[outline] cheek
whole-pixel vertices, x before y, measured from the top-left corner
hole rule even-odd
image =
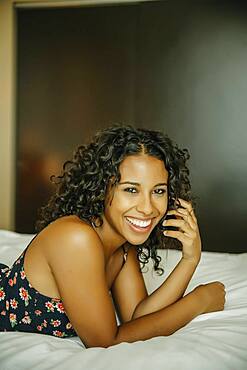
[[[127,194],[123,192],[118,192],[115,197],[114,202],[116,209],[121,210],[128,209],[128,208],[133,206],[134,203],[135,205],[135,201],[134,197]]]
[[[124,194],[119,193],[115,193],[115,194],[112,200],[108,205],[105,213],[110,214],[113,216],[120,215],[125,212],[133,206],[133,198],[132,200]]]
[[[168,199],[169,198],[165,197],[161,200],[157,201],[156,206],[156,207],[158,210],[161,216],[163,216],[167,211],[168,203]]]

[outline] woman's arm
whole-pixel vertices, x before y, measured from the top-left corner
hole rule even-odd
[[[200,260],[201,254],[201,242],[199,230],[196,218],[192,207],[190,203],[179,198],[180,207],[176,210],[168,211],[167,214],[175,216],[177,218],[167,220],[162,224],[165,226],[172,226],[178,229],[175,231],[166,231],[163,233],[167,236],[175,238],[181,242],[182,246],[182,252],[183,256],[179,263],[163,284],[153,293],[138,304],[133,314],[132,318],[136,318],[148,313],[156,311],[173,303],[182,297]]]
[[[182,297],[200,260],[201,252],[201,243],[199,230],[196,218],[190,203],[180,199],[181,207],[177,210],[169,211],[167,215],[174,215],[178,218],[165,221],[165,226],[174,226],[179,229],[176,231],[166,231],[165,235],[176,238],[181,242],[183,247],[182,258],[175,268],[169,276],[158,289],[148,296],[144,288],[143,277],[139,269],[139,264],[137,260],[136,254],[132,253],[132,247],[130,250],[125,267],[122,270],[114,283],[112,291],[123,322],[128,321],[159,310],[174,303]]]
[[[198,298],[196,291],[189,293],[189,294],[175,303],[158,311],[148,314],[142,316],[132,320],[120,326],[115,339],[114,344],[120,343],[126,341],[131,342],[139,340],[145,340],[157,336],[167,336],[172,334],[179,329],[184,326],[197,316],[203,312],[203,306],[202,301]]]
[[[149,339],[158,336],[166,336],[170,335],[187,324],[198,315],[203,313],[224,310],[225,294],[224,285],[219,282],[214,282],[205,285],[199,286],[187,295],[175,303],[158,311],[138,318],[130,321],[120,326],[113,344],[117,344],[123,342],[130,342]]]
[[[132,319],[157,311],[175,302],[182,297],[190,281],[197,266],[195,262],[182,258],[175,268],[169,276],[162,285],[138,304],[133,312]]]

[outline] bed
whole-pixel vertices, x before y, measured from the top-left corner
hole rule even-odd
[[[0,370],[22,370],[74,369],[99,370],[103,369],[112,370],[149,370],[153,369],[176,370],[247,370],[247,253],[235,254],[208,252],[203,252],[200,263],[186,291],[191,291],[196,285],[217,280],[222,281],[226,287],[226,303],[224,311],[205,314],[196,318],[186,326],[170,336],[153,338],[149,340],[132,343],[123,343],[107,348],[94,348],[86,349],[78,337],[62,339],[40,334],[35,334],[15,332],[0,333]],[[0,261],[11,266],[34,235],[20,234],[0,229]],[[143,274],[149,292],[158,287],[180,259],[181,252],[177,250],[160,250],[159,254],[162,258],[165,274],[157,277],[153,272],[150,264],[148,271]]]

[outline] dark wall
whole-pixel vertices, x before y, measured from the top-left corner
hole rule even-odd
[[[52,174],[59,174],[62,163],[71,157],[75,148],[86,141],[98,129],[114,122],[134,122],[135,62],[136,7],[102,7],[96,8],[33,10],[18,11],[18,140],[16,203],[16,230],[22,232],[33,232],[38,208],[47,201],[52,190],[49,179]]]
[[[24,232],[32,232],[37,208],[47,199],[51,189],[47,183],[48,176],[57,172],[62,162],[70,156],[74,148],[89,137],[96,129],[114,122],[127,122],[165,131],[182,146],[189,148],[191,155],[190,165],[193,189],[197,198],[197,213],[200,224],[204,250],[239,252],[246,251],[245,228],[247,212],[246,190],[247,180],[246,149],[247,129],[246,125],[247,81],[247,14],[245,3],[224,1],[194,2],[159,1],[140,5],[53,10],[23,10],[18,12],[19,77],[18,94],[19,109],[18,122],[19,131],[18,140],[16,230]]]
[[[169,2],[142,7],[139,26],[137,69],[138,93],[136,104],[138,115],[136,120],[144,125],[163,129],[181,144],[189,148],[191,153],[191,169],[193,188],[198,198],[197,210],[205,250],[226,250],[234,252],[247,250],[245,235],[247,220],[247,150],[246,146],[247,134],[247,9],[243,2],[212,1],[204,2]]]

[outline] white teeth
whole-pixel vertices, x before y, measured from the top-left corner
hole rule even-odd
[[[149,226],[151,223],[151,219],[146,221],[143,221],[126,217],[129,222],[139,227],[144,227],[142,228]]]

